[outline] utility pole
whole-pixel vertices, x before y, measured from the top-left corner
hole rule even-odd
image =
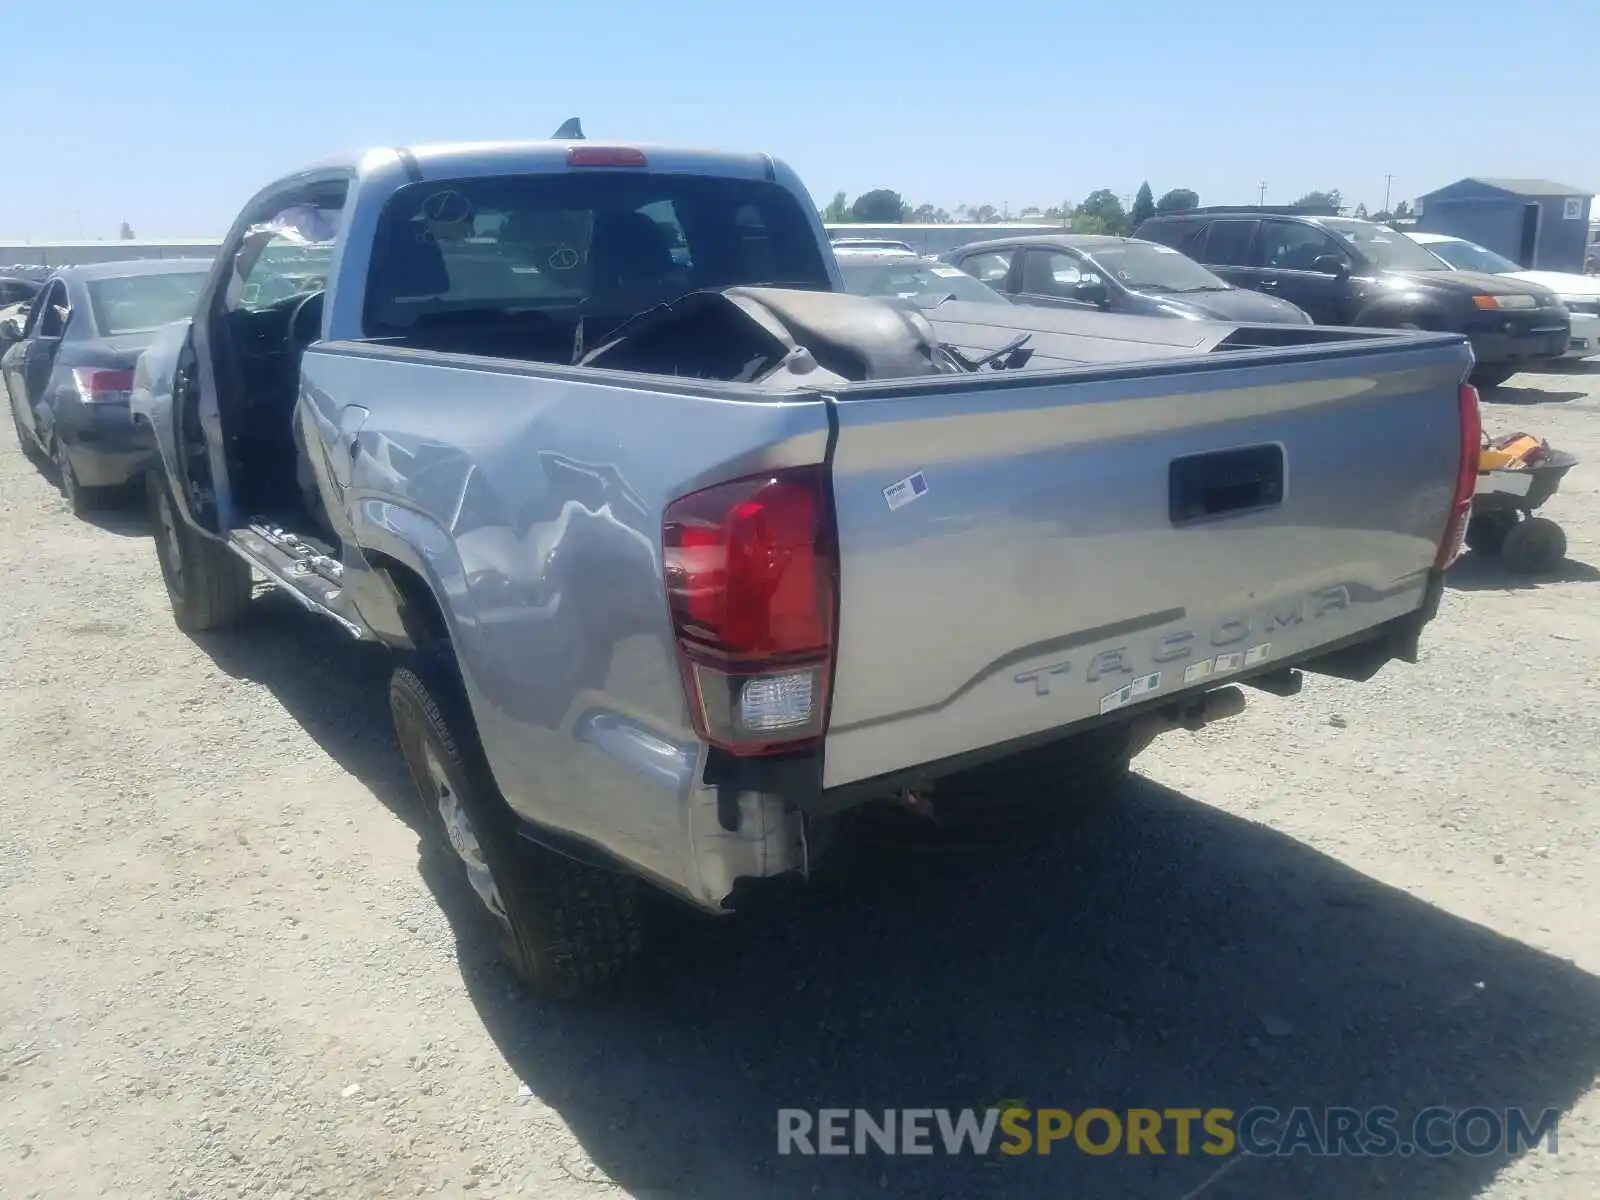
[[[1390,201],[1391,187],[1393,176],[1392,174],[1385,174],[1385,188],[1383,210],[1386,213],[1390,213]]]
[[[1258,204],[1264,205],[1267,183],[1263,180],[1258,186]]]

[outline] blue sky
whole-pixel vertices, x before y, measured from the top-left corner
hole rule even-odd
[[[770,150],[799,170],[820,206],[834,192],[893,186],[912,202],[1041,205],[1080,200],[1094,188],[1192,187],[1209,203],[1253,201],[1263,180],[1270,203],[1329,186],[1377,208],[1390,172],[1397,201],[1471,174],[1545,176],[1583,188],[1600,188],[1600,4],[1595,0],[1343,0],[1336,4],[1161,0],[1094,6],[1054,2],[874,4],[811,0],[806,5],[518,2],[514,0],[329,0],[256,5],[227,0],[71,0],[56,4],[7,4],[0,31],[6,64],[0,91],[0,238],[112,236],[125,218],[142,237],[220,235],[248,194],[277,174],[345,148],[435,140],[546,136],[567,115],[580,115],[590,136]]]

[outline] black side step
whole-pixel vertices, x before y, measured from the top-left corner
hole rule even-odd
[[[335,620],[356,638],[367,638],[367,630],[343,590],[343,565],[325,544],[292,532],[259,517],[244,528],[231,530],[227,540],[233,551],[307,609]]]

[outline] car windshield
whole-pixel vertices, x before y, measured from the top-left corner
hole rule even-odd
[[[1010,303],[1003,296],[985,284],[956,268],[919,259],[887,260],[880,258],[851,262],[847,256],[840,256],[840,267],[846,291],[863,296],[913,298],[932,296],[949,296],[959,301],[998,303]]]
[[[153,274],[91,280],[85,283],[96,329],[102,338],[151,331],[194,314],[206,275],[204,271]]]
[[[1450,267],[1407,236],[1384,225],[1355,219],[1325,219],[1324,223],[1329,230],[1343,236],[1357,248],[1369,262],[1380,270],[1425,272],[1450,270]]]
[[[332,242],[306,243],[276,238],[267,244],[240,287],[238,307],[259,310],[324,287],[331,260]]]
[[[1148,242],[1132,241],[1087,252],[1098,267],[1130,290],[1169,293],[1182,293],[1230,290],[1230,285],[1204,267],[1172,248]]]
[[[1523,270],[1518,264],[1479,245],[1462,240],[1451,239],[1446,241],[1422,243],[1424,249],[1443,259],[1451,266],[1457,269],[1496,274],[1508,274]]]

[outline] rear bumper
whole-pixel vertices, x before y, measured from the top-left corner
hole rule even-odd
[[[155,443],[147,427],[135,424],[126,404],[87,405],[75,399],[57,401],[55,435],[69,459],[80,484],[89,487],[114,487],[126,485],[141,476],[155,454]]]
[[[1466,334],[1472,343],[1472,351],[1481,366],[1492,366],[1507,363],[1537,362],[1543,358],[1561,358],[1572,336],[1565,325],[1559,330],[1543,328],[1527,331],[1508,331],[1504,330],[1470,331]]]
[[[1575,313],[1571,314],[1571,335],[1568,348],[1563,358],[1586,358],[1600,355],[1600,314]]]

